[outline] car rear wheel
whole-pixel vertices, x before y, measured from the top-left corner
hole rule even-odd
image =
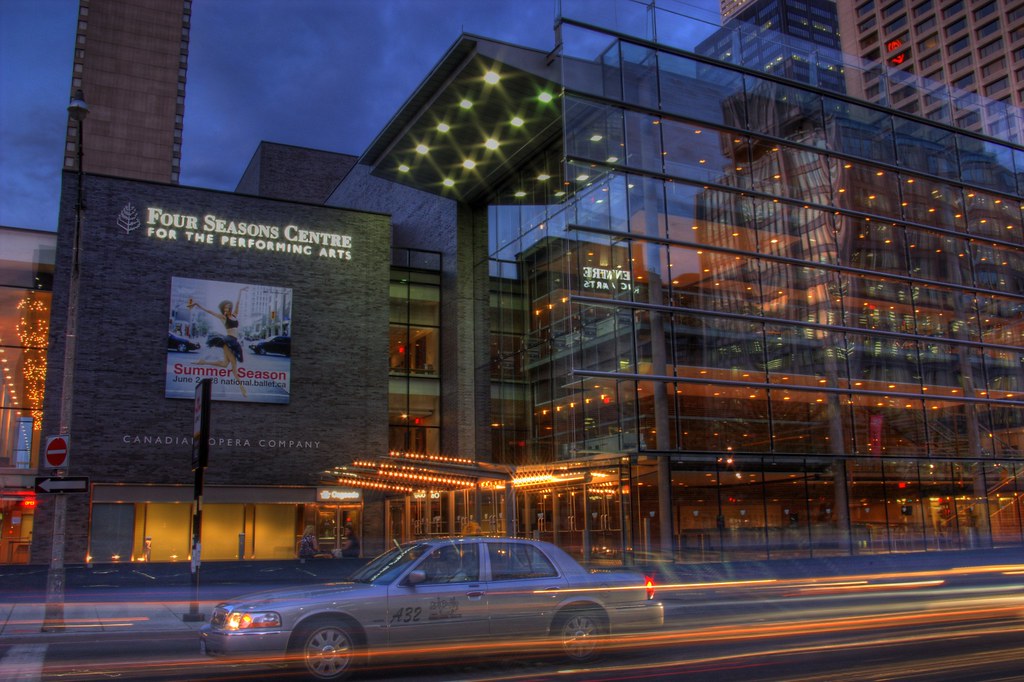
[[[592,609],[575,609],[562,613],[555,622],[554,633],[559,639],[562,652],[569,659],[575,661],[586,661],[595,658],[599,651],[599,638],[605,633],[606,627],[601,613]]]
[[[321,621],[303,627],[293,635],[291,649],[299,656],[299,660],[311,678],[322,680],[344,680],[353,672],[358,645],[358,640],[349,627],[342,623]]]
[[[178,351],[183,353],[188,351],[189,350],[187,344],[183,342],[179,342],[177,346]]]

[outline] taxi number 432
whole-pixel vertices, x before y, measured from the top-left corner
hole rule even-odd
[[[405,623],[416,622],[421,619],[422,611],[422,607],[406,607],[397,609],[392,615],[390,619],[390,623]]]

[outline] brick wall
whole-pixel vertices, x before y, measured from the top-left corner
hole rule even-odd
[[[84,188],[86,207],[80,249],[81,273],[70,475],[91,477],[92,482],[192,484],[191,455],[192,400],[164,398],[171,277],[180,277],[292,288],[292,344],[290,398],[288,405],[218,401],[213,404],[211,436],[217,441],[212,447],[205,481],[212,485],[315,485],[321,471],[358,457],[387,451],[387,365],[390,220],[384,215],[250,197],[220,192],[86,175]],[[147,234],[147,209],[153,207],[172,215],[197,216],[200,225],[207,214],[232,221],[301,228],[352,236],[350,260],[304,255],[272,253],[220,245],[187,241],[184,229],[176,229],[175,239]],[[74,211],[76,175],[68,173],[63,190],[43,433],[58,433]],[[67,544],[69,561],[86,555],[88,500],[70,500]],[[47,560],[52,522],[48,496],[42,496],[37,511],[33,561]],[[126,210],[132,205],[141,224],[133,230]]]

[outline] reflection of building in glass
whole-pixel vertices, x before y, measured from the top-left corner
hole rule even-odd
[[[696,52],[720,60],[738,64],[757,71],[813,85],[835,92],[845,92],[837,3],[833,0],[807,0],[803,2],[780,2],[776,0],[722,0],[723,28],[697,46]]]
[[[1024,8],[1012,0],[995,0],[986,3],[950,2],[883,2],[867,1],[837,3],[843,51],[861,60],[860,68],[847,70],[849,92],[870,101],[882,103],[899,110],[935,121],[1020,142],[1020,106],[1024,99],[1021,92],[1024,76],[1019,67],[1021,40],[1024,35]]]

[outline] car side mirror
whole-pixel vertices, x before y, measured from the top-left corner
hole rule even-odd
[[[416,585],[425,582],[427,578],[426,572],[422,569],[418,569],[410,572],[407,578],[407,583],[411,585]]]

